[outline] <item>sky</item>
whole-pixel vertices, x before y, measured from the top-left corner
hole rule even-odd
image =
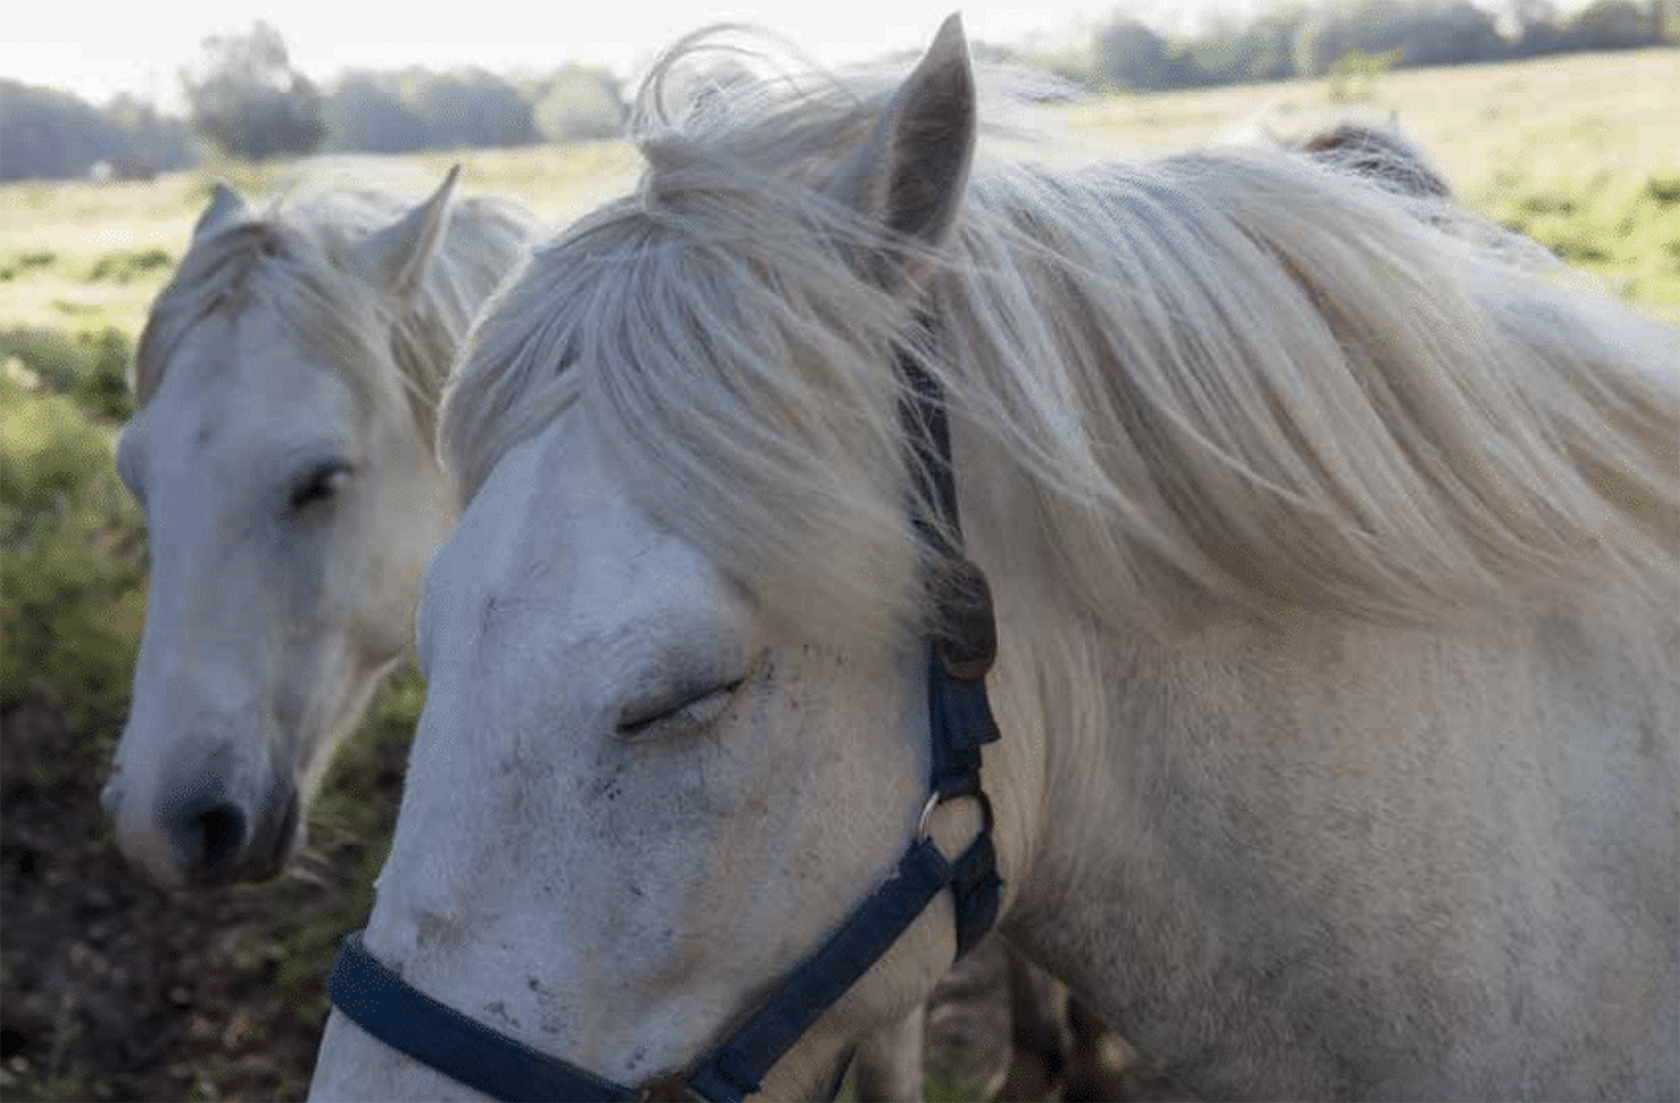
[[[497,72],[546,72],[569,60],[605,65],[627,78],[675,37],[708,22],[741,20],[761,24],[786,35],[825,63],[840,64],[925,45],[944,16],[962,5],[959,0],[801,0],[725,6],[690,0],[409,0],[390,4],[369,0],[290,0],[17,0],[9,6],[0,47],[0,77],[67,89],[98,105],[124,91],[169,107],[178,104],[179,71],[198,57],[201,40],[209,35],[244,32],[259,18],[280,30],[294,65],[319,84],[329,84],[347,68],[387,70],[417,65],[440,70],[476,65]],[[998,44],[1061,44],[1115,11],[1119,0],[1054,0],[1031,6],[965,6],[964,21],[971,39]],[[1126,0],[1125,9],[1151,22],[1214,6],[1237,13],[1254,9],[1263,0]]]

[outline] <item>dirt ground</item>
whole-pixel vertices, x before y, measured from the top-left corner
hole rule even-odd
[[[157,890],[133,875],[113,846],[98,797],[114,736],[82,734],[53,701],[38,693],[0,714],[0,1098],[20,1100],[117,1099],[147,1100],[300,1099],[305,1095],[326,1003],[321,980],[332,937],[355,923],[345,903],[365,898],[366,843],[329,837],[312,843],[299,870],[272,885],[180,892]],[[401,759],[377,766],[368,796],[395,817]]]

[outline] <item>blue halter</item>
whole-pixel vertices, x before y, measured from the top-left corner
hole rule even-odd
[[[902,934],[940,891],[952,891],[959,959],[994,925],[1000,901],[990,805],[980,783],[981,746],[999,738],[983,682],[996,654],[996,631],[989,588],[982,572],[951,543],[960,537],[945,401],[939,384],[910,353],[900,350],[897,363],[909,393],[903,413],[917,487],[934,520],[917,510],[916,526],[940,563],[930,583],[942,623],[928,643],[927,681],[932,753],[928,799],[915,835],[892,876],[860,904],[829,939],[793,971],[738,1029],[702,1055],[686,1074],[637,1088],[617,1084],[505,1036],[414,989],[364,949],[360,931],[346,937],[326,984],[331,1001],[362,1029],[395,1049],[480,1092],[504,1100],[611,1101],[676,1097],[731,1103],[759,1090],[763,1076]],[[984,818],[977,838],[954,860],[947,859],[929,838],[928,821],[937,805],[966,796],[978,800]]]

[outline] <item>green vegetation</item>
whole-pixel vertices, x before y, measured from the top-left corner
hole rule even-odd
[[[1335,103],[1375,100],[1375,86],[1376,78],[1391,71],[1402,58],[1401,49],[1395,48],[1380,54],[1371,54],[1357,50],[1344,54],[1328,67],[1328,98]]]
[[[1680,173],[1654,174],[1641,180],[1602,171],[1579,183],[1547,186],[1536,183],[1517,171],[1507,175],[1501,195],[1488,197],[1489,212],[1503,224],[1538,241],[1568,263],[1603,276],[1614,292],[1680,317]]]
[[[169,253],[159,247],[138,252],[122,251],[102,256],[87,273],[87,282],[105,282],[130,283],[145,273],[171,269],[175,260]]]
[[[53,392],[10,360],[0,380],[0,618],[0,703],[20,699],[33,685],[44,684],[84,725],[111,726],[125,714],[132,662],[143,611],[141,518],[111,471],[111,433],[71,397]]]
[[[0,264],[0,282],[5,282],[36,269],[48,268],[56,262],[56,255],[50,252],[35,252],[20,255]]]
[[[93,415],[115,421],[125,420],[132,412],[126,373],[132,350],[128,337],[120,330],[108,326],[93,332],[81,332],[69,335],[55,330],[36,328],[0,329],[0,361],[13,361],[35,373],[44,384],[70,398]]]

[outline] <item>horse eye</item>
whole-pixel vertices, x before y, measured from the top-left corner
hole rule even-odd
[[[351,465],[343,461],[331,461],[309,469],[293,484],[289,493],[289,504],[292,510],[299,511],[321,502],[329,500],[341,492],[351,476]]]
[[[711,723],[725,711],[744,682],[743,678],[687,695],[677,701],[633,708],[627,711],[617,726],[618,733],[625,738],[634,739],[675,732],[679,729],[692,729]]]

